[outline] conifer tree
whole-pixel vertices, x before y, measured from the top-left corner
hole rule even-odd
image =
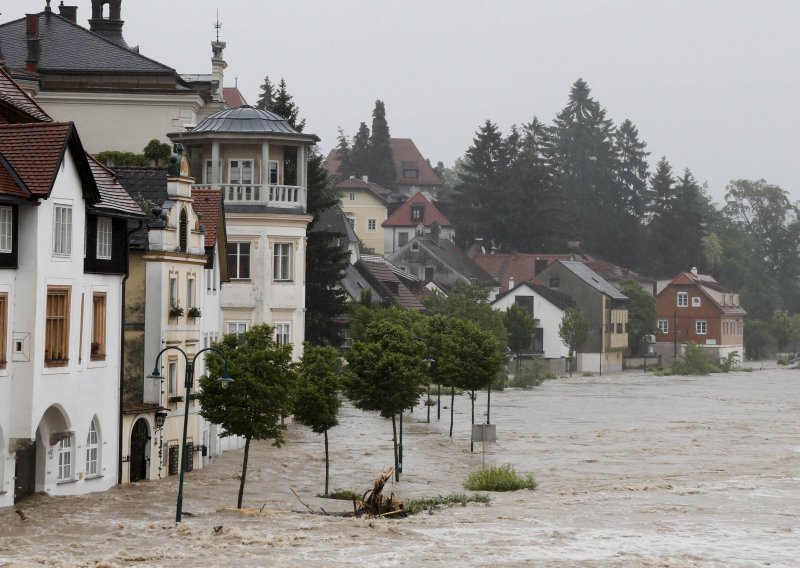
[[[266,109],[287,120],[292,127],[299,132],[303,131],[306,122],[305,119],[299,119],[299,109],[293,100],[292,95],[288,92],[285,80],[281,79],[277,92],[275,93],[273,101],[270,107]]]
[[[335,178],[333,181],[334,184],[342,180],[347,179],[352,175],[356,175],[352,172],[351,161],[351,152],[350,143],[342,128],[339,127],[338,132],[336,154],[339,161],[339,166],[337,170]]]
[[[272,108],[275,95],[274,87],[271,82],[268,76],[266,76],[260,88],[261,90],[256,105],[257,109],[268,111]]]
[[[365,122],[362,122],[356,134],[353,139],[352,147],[350,153],[350,159],[349,163],[351,174],[357,177],[369,176],[370,132]]]
[[[388,188],[394,185],[396,178],[396,171],[390,143],[390,134],[385,112],[385,106],[382,101],[376,100],[373,115],[371,135],[369,141],[369,168],[367,173],[370,180]]]
[[[667,267],[674,252],[672,240],[676,221],[673,217],[673,203],[675,198],[674,179],[671,166],[663,155],[656,166],[656,170],[650,180],[651,192],[653,198],[650,210],[650,218],[647,228],[647,252],[645,266],[648,273],[657,277],[669,277],[671,267]]]

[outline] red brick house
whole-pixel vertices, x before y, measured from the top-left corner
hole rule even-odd
[[[721,285],[711,276],[697,273],[695,268],[690,272],[681,272],[661,289],[656,298],[656,303],[658,332],[656,336],[657,350],[668,360],[680,351],[680,347],[689,341],[693,341],[707,350],[710,357],[715,360],[723,359],[734,350],[743,355],[743,324],[746,311],[741,307],[738,293]]]

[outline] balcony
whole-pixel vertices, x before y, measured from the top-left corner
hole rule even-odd
[[[307,203],[307,191],[305,187],[298,186],[278,185],[230,184],[194,184],[192,188],[203,189],[222,189],[225,203],[241,205],[260,205],[278,208],[294,209],[301,208],[305,212]]]

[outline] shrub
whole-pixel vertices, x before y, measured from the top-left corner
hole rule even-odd
[[[729,372],[734,369],[740,366],[741,362],[741,358],[738,351],[733,351],[721,362],[720,367],[723,372]]]
[[[405,501],[403,507],[404,511],[409,514],[416,514],[426,510],[430,511],[445,506],[461,505],[466,507],[467,503],[475,502],[485,504],[490,504],[490,499],[488,495],[479,493],[467,494],[454,494],[447,496],[439,496],[431,498],[415,499]]]
[[[99,153],[95,156],[101,163],[109,167],[120,166],[149,166],[150,160],[144,155],[126,151],[107,150]]]
[[[351,490],[338,488],[329,492],[328,495],[317,495],[317,497],[324,498],[339,500],[344,500],[348,501],[359,500],[362,498],[362,495]]]
[[[789,360],[787,357],[782,357],[777,360],[777,364],[780,365],[788,365],[790,361]]]
[[[508,464],[500,466],[495,466],[471,472],[464,483],[464,487],[469,490],[476,491],[514,491],[522,489],[536,489],[537,483],[532,475],[528,474],[522,475],[517,473],[513,465]]]
[[[696,342],[689,341],[686,346],[683,356],[673,364],[673,370],[675,374],[684,375],[708,375],[715,367],[710,361],[701,347]]]
[[[534,359],[530,365],[526,365],[518,371],[510,382],[510,386],[525,389],[531,389],[542,384],[545,381],[555,379],[555,374],[545,370],[544,365],[540,359]]]

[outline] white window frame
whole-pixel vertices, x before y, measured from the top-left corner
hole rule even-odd
[[[252,271],[252,253],[253,247],[251,242],[247,241],[239,241],[237,242],[228,242],[228,245],[236,245],[236,250],[233,256],[237,259],[235,265],[236,269],[235,274],[229,274],[229,278],[232,280],[250,280]],[[248,260],[247,267],[248,277],[240,277],[240,265],[242,254],[242,245],[247,245],[247,255]]]
[[[695,323],[696,328],[695,331],[697,335],[706,335],[707,333],[707,320],[696,320]]]
[[[669,332],[669,320],[665,319],[661,319],[657,321],[657,326],[659,333],[664,334],[670,333]]]
[[[107,217],[97,217],[97,235],[96,258],[108,260],[112,258],[112,219]]]
[[[377,228],[377,219],[375,218],[369,218],[366,222],[366,231],[371,233],[376,232]]]
[[[275,339],[277,344],[282,345],[291,344],[291,324],[286,322],[275,323]]]
[[[280,166],[278,160],[269,160],[268,163],[267,176],[268,174],[268,185],[280,185]]]
[[[691,299],[691,306],[694,307],[701,307],[701,297],[697,296],[693,296]]]
[[[72,248],[72,205],[58,204],[54,206],[52,254],[57,257],[70,257]]]
[[[96,421],[92,420],[89,431],[87,435],[86,454],[85,475],[88,477],[99,475],[100,471],[99,467],[100,447],[99,441],[100,439],[97,426]]]
[[[235,158],[228,161],[228,184],[249,185],[253,185],[254,163],[254,159],[243,159]],[[248,179],[244,179],[244,164],[249,163],[249,172],[250,174]],[[236,177],[234,177],[234,172],[236,172]],[[237,170],[233,170],[235,166]],[[235,162],[237,165],[233,166]]]
[[[13,211],[12,207],[2,206],[4,207],[0,207],[0,253],[9,253],[13,252]]]
[[[235,334],[240,335],[246,332],[248,328],[248,323],[241,321],[229,321],[226,326],[227,334]]]
[[[677,295],[677,306],[680,307],[688,307],[689,305],[689,297],[687,292],[678,292]]]
[[[292,281],[292,261],[293,247],[292,243],[273,243],[273,280],[278,281]]]
[[[58,480],[63,481],[72,480],[72,442],[71,435],[59,441],[58,446]]]

